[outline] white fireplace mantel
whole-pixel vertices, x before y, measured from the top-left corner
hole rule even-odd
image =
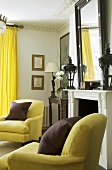
[[[107,125],[103,141],[102,146],[100,157],[99,165],[100,165],[107,170],[110,169],[112,169],[112,132],[111,134],[112,126],[112,91],[100,90],[67,90],[68,92],[68,115],[69,117],[76,116],[79,114],[78,111],[78,105],[79,99],[95,100],[98,101],[98,112],[103,114],[107,116],[108,119],[107,124]]]

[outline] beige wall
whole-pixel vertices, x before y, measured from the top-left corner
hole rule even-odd
[[[18,33],[18,64],[19,62],[18,69],[18,97],[21,98],[31,98],[35,99],[42,100],[44,101],[45,105],[48,105],[48,97],[50,96],[51,86],[51,80],[52,74],[50,73],[46,73],[43,71],[32,71],[32,54],[40,54],[45,55],[45,67],[48,62],[57,62],[57,60],[55,56],[57,55],[57,49],[58,45],[57,43],[58,35],[56,32],[52,32],[32,30],[21,29]],[[44,90],[31,90],[31,76],[34,75],[44,75]]]
[[[52,87],[51,84],[52,74],[50,73],[46,73],[43,71],[32,71],[32,54],[40,54],[45,55],[45,68],[48,62],[59,62],[58,58],[57,60],[57,56],[59,53],[60,48],[59,50],[60,37],[69,32],[69,27],[68,25],[64,27],[58,32],[54,32],[42,31],[34,30],[22,29],[18,31],[18,77],[18,98],[29,98],[36,99],[44,101],[44,104],[48,106],[48,98],[51,94]],[[34,75],[44,75],[44,90],[31,90],[31,76]],[[57,106],[55,105],[53,105],[53,121],[54,123],[57,119]]]

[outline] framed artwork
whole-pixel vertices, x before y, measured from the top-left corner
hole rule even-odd
[[[44,90],[44,76],[42,75],[32,75],[32,90]]]
[[[61,69],[62,65],[65,65],[69,63],[68,57],[69,55],[69,33],[65,34],[64,36],[60,37],[60,70],[63,70]]]
[[[32,58],[32,70],[39,71],[44,71],[44,55],[34,55],[33,53]]]
[[[69,57],[68,59],[69,53],[69,33],[66,34],[61,37],[60,38],[60,70],[62,70],[62,66],[65,65],[67,65],[69,62]],[[67,94],[68,96],[67,92],[63,91],[62,96],[63,98],[67,98],[68,97]],[[66,84],[67,83],[67,79],[65,73],[63,76],[63,80]],[[62,85],[62,82],[59,83]]]

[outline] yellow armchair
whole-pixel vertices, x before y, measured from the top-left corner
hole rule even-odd
[[[44,103],[42,101],[29,99],[23,99],[19,100],[15,100],[14,102],[20,103],[25,102],[32,102],[28,110],[27,115],[27,119],[25,121],[19,120],[5,120],[5,117],[0,117],[0,140],[8,141],[19,142],[25,143],[26,142],[37,139],[39,137],[41,137],[42,133],[42,125],[43,117]]]
[[[1,158],[0,159],[0,170],[52,170],[82,170],[98,170],[98,165],[103,137],[105,130],[107,119],[105,115],[98,113],[94,113],[96,114],[91,114],[78,121],[72,128],[64,144],[62,152],[60,156],[54,156],[41,154],[37,154],[39,143],[34,142],[27,145],[11,153],[7,156],[7,155]]]

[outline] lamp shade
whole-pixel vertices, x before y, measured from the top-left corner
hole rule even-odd
[[[46,67],[45,72],[55,72],[59,71],[59,68],[57,63],[53,62],[49,62]]]

